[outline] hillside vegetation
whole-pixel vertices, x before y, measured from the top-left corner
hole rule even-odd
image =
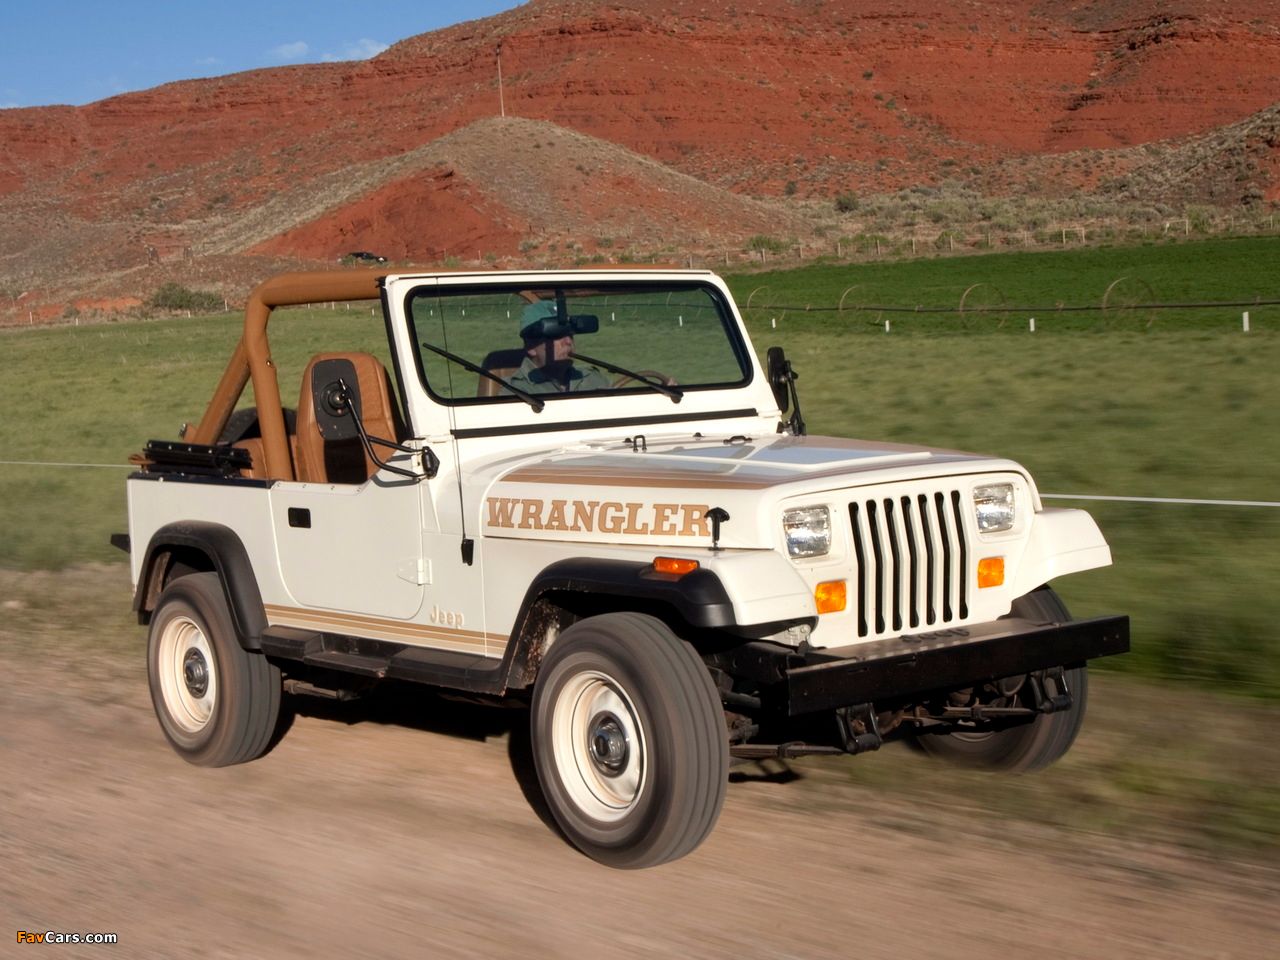
[[[582,260],[713,257],[796,247],[827,251],[844,239],[880,253],[884,245],[1013,244],[1162,235],[1181,221],[1187,234],[1224,221],[1268,222],[1280,192],[1276,106],[1280,98],[1280,29],[1270,0],[1217,4],[1121,0],[1062,6],[1027,0],[959,5],[929,0],[776,4],[753,0],[534,0],[506,13],[402,41],[372,60],[281,68],[167,85],[83,106],[0,111],[0,322],[37,322],[137,306],[164,283],[203,284],[235,303],[275,269],[333,263],[350,250],[373,249],[402,262],[569,264]],[[496,87],[499,49],[505,83]]]

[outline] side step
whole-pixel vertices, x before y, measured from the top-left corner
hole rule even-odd
[[[265,655],[301,662],[307,665],[371,679],[394,679],[428,684],[477,693],[505,694],[506,661],[475,654],[410,646],[385,641],[271,625],[262,633],[261,648]]]

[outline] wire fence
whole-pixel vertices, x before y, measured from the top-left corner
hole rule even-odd
[[[1041,494],[1041,498],[1045,500],[1118,502],[1196,506],[1214,506],[1260,508],[1280,508],[1280,501],[1231,500],[1195,498],[1173,498],[1142,496],[1128,496],[1093,494]],[[0,466],[18,466],[52,468],[71,468],[138,469],[132,464],[56,462],[32,460],[0,460]]]
[[[1012,325],[1036,332],[1037,322],[1060,321],[1070,318],[1145,328],[1153,327],[1158,318],[1175,319],[1179,313],[1202,319],[1206,314],[1227,317],[1245,333],[1258,328],[1262,319],[1273,320],[1279,312],[1269,308],[1280,306],[1280,297],[1257,295],[1220,300],[1164,301],[1138,298],[1134,292],[1151,294],[1151,286],[1139,277],[1123,276],[1113,280],[1097,303],[1018,304],[1010,302],[998,285],[984,281],[969,285],[954,304],[863,303],[856,297],[861,285],[855,284],[845,288],[835,303],[775,301],[768,284],[755,287],[740,302],[744,316],[755,322],[769,322],[774,329],[787,316],[808,315],[862,319],[891,332],[893,320],[907,318],[961,321],[948,327],[963,329],[982,323],[994,329]]]

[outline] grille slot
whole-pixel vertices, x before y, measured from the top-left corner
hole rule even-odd
[[[968,549],[959,490],[863,499],[848,504],[856,563],[855,586],[858,637],[957,622],[968,617]]]

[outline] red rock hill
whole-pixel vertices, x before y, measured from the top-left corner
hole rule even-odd
[[[70,271],[103,278],[104,289],[142,288],[148,261],[272,254],[325,259],[362,245],[406,258],[513,254],[523,242],[580,239],[584,251],[653,235],[679,242],[734,242],[766,230],[801,237],[793,212],[753,201],[793,191],[799,199],[937,183],[968,170],[989,190],[1061,192],[1095,186],[1100,173],[1137,173],[1130,183],[1228,202],[1277,198],[1275,102],[1280,101],[1280,21],[1275,0],[1096,0],[1092,2],[867,0],[535,0],[508,13],[404,40],[373,60],[254,71],[216,79],[176,83],[87,105],[0,111],[0,275],[9,287],[48,284]],[[1175,140],[1160,156],[1189,157],[1197,173],[1152,174],[1151,157],[1133,147]],[[1205,186],[1216,164],[1211,153],[1174,149],[1195,142],[1237,153],[1228,182]],[[1104,151],[1088,177],[1053,159],[1082,149]],[[525,123],[497,124],[499,51],[506,114]],[[1247,143],[1215,134],[1247,129]]]

